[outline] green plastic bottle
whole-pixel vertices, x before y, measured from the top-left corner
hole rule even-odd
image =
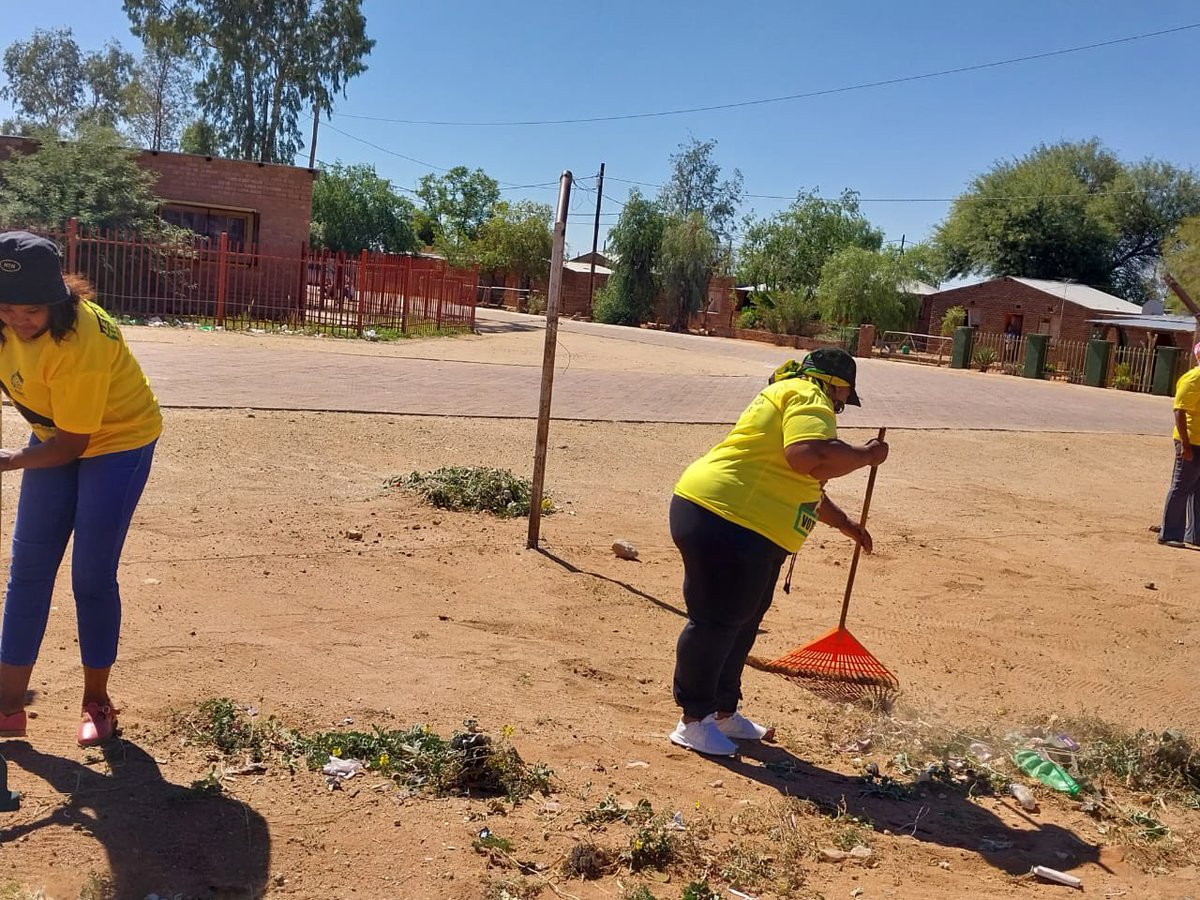
[[[1012,759],[1021,771],[1038,780],[1045,785],[1055,790],[1066,793],[1073,797],[1079,794],[1082,789],[1067,772],[1057,764],[1040,756],[1035,750],[1020,750],[1013,753]]]

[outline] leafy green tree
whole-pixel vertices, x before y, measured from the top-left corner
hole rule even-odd
[[[687,142],[681,143],[676,152],[670,156],[671,176],[660,192],[658,201],[668,215],[683,218],[694,212],[699,212],[719,241],[729,242],[733,235],[734,220],[743,199],[743,178],[740,170],[734,169],[732,178],[721,181],[721,167],[713,158],[717,143],[714,139],[702,142],[693,137]]]
[[[702,309],[707,296],[709,278],[716,250],[716,241],[702,213],[694,211],[683,217],[671,217],[664,228],[660,247],[659,264],[661,282],[674,316],[671,329],[677,332],[686,331],[689,318]]]
[[[549,271],[553,239],[550,224],[552,213],[550,205],[529,201],[522,201],[512,204],[501,200],[495,205],[492,215],[480,227],[479,236],[472,246],[472,256],[482,269],[494,272],[502,271],[514,274],[518,278],[521,287],[528,288],[535,277],[546,275]]]
[[[616,225],[609,231],[608,248],[619,256],[605,288],[596,296],[592,318],[605,323],[638,326],[653,314],[660,286],[658,271],[659,255],[667,220],[658,205],[645,199],[636,189],[631,191]]]
[[[158,41],[146,46],[142,59],[135,69],[125,94],[125,110],[126,130],[140,146],[153,150],[174,150],[180,147],[181,133],[193,106],[193,68],[176,47]],[[209,142],[211,149],[204,154],[211,155],[215,148],[215,139]]]
[[[477,238],[484,223],[492,214],[500,197],[499,184],[481,169],[470,170],[464,166],[457,166],[440,175],[428,174],[420,179],[416,192],[422,203],[427,219],[427,228],[433,240],[429,242],[444,250],[465,252],[465,246]]]
[[[1184,219],[1164,247],[1164,262],[1167,270],[1194,301],[1200,302],[1200,217]],[[1187,312],[1184,306],[1172,292],[1168,297],[1168,303],[1171,310],[1177,312]]]
[[[769,290],[781,288],[796,291],[810,298],[815,295],[824,264],[832,254],[845,247],[855,247],[876,252],[882,245],[882,233],[873,227],[860,210],[857,193],[846,189],[838,199],[823,199],[814,191],[802,192],[787,209],[768,218],[746,222],[737,277],[742,283],[765,284]]]
[[[313,186],[312,245],[335,251],[356,252],[363,250],[405,253],[417,250],[417,241],[412,224],[414,204],[394,191],[389,181],[377,175],[373,166],[366,164],[345,166],[336,163],[323,169]]]
[[[10,129],[31,132],[49,128],[61,136],[71,133],[83,123],[116,127],[124,116],[124,100],[133,68],[133,58],[114,41],[108,42],[102,50],[84,54],[69,28],[36,29],[28,41],[14,41],[5,50],[2,62],[7,83],[0,89],[0,96],[10,101],[17,113],[17,120],[6,124]]]
[[[1116,292],[1139,304],[1155,293],[1154,276],[1164,242],[1186,216],[1200,215],[1200,181],[1195,173],[1154,159],[1127,166],[1096,139],[1040,146],[1021,158],[1001,161],[972,181],[970,189],[957,199],[935,239],[945,259],[947,275],[1007,275],[1070,280]]]
[[[60,226],[73,216],[83,225],[127,229],[153,230],[159,226],[157,211],[160,201],[152,191],[156,176],[139,167],[134,153],[113,129],[85,124],[81,128],[78,141],[62,142],[53,130],[42,131],[38,152],[16,156],[0,165],[0,220]]]
[[[215,156],[218,152],[218,137],[216,129],[208,122],[203,120],[195,120],[185,127],[180,135],[179,146],[181,152],[207,156]]]
[[[946,309],[942,317],[939,328],[939,334],[944,337],[952,336],[957,328],[965,324],[967,314],[965,308],[960,305],[954,305]]]
[[[916,316],[918,300],[904,290],[906,282],[913,280],[917,274],[913,264],[896,251],[879,252],[856,246],[846,246],[829,256],[822,268],[821,279],[815,297],[822,320],[828,325],[857,325],[871,323],[881,330],[904,330]]]
[[[361,10],[361,0],[273,0],[267,4],[252,0],[122,0],[134,32],[147,43],[166,42],[188,47],[201,63],[202,73],[196,93],[204,118],[216,128],[221,147],[235,158],[290,163],[303,144],[299,123],[300,112],[307,107],[329,115],[334,97],[344,92],[347,82],[367,69],[363,61],[375,43],[366,37],[366,20]]]

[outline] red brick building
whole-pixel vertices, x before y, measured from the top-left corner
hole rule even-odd
[[[160,215],[167,221],[215,238],[223,231],[228,233],[231,246],[272,255],[298,255],[308,240],[312,207],[312,187],[318,172],[305,168],[161,151],[142,151],[137,159],[140,166],[157,174],[154,192],[164,200]],[[24,138],[0,136],[0,160],[37,151],[37,142]]]
[[[1142,312],[1141,307],[1091,287],[1073,283],[1006,276],[968,286],[939,291],[923,298],[916,331],[920,333],[937,333],[946,311],[953,306],[962,306],[967,312],[967,324],[984,332],[1022,335],[1041,332],[1063,340],[1088,341],[1096,327],[1093,320],[1137,316]]]

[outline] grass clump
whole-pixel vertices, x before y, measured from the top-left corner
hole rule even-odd
[[[451,466],[425,473],[413,472],[406,476],[395,476],[385,483],[390,487],[398,487],[416,494],[426,502],[438,508],[456,511],[488,512],[503,518],[526,517],[530,514],[532,485],[530,480],[518,477],[509,470],[489,467]],[[555,510],[553,503],[547,496],[542,498],[542,512],[547,515]]]
[[[249,757],[257,761],[275,758],[290,766],[302,761],[311,770],[319,770],[332,758],[360,760],[367,770],[393,779],[411,791],[428,791],[438,795],[505,797],[515,804],[536,792],[549,793],[554,772],[542,763],[527,764],[507,741],[509,728],[498,741],[480,730],[476,722],[469,720],[447,740],[422,724],[403,729],[331,730],[307,734],[286,728],[273,718],[259,724],[228,698],[202,701],[191,715],[182,717],[197,743],[213,747],[228,757]]]
[[[588,826],[602,826],[609,823],[620,822],[630,824],[639,824],[649,821],[653,815],[653,810],[649,801],[643,798],[635,805],[622,805],[613,795],[609,795],[593,808],[584,812],[578,819],[579,823]]]

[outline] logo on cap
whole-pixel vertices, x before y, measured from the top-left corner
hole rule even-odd
[[[14,273],[18,272],[22,269],[20,262],[14,259],[2,259],[0,262],[0,272],[9,273]]]

